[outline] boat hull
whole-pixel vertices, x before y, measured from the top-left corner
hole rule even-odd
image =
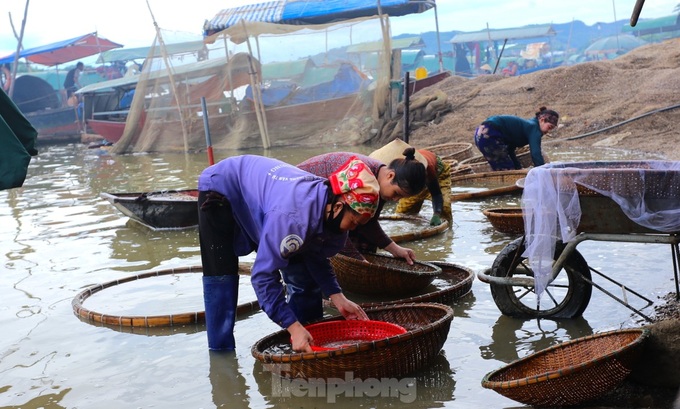
[[[55,109],[38,111],[24,114],[31,124],[35,127],[38,132],[38,141],[64,141],[79,140],[81,131],[76,112],[73,107],[67,107]]]
[[[86,122],[94,133],[100,136],[110,143],[114,143],[118,142],[121,138],[125,129],[126,121],[117,121],[97,120],[91,119]]]
[[[143,193],[102,193],[101,197],[107,200],[122,213],[131,219],[154,230],[161,229],[182,229],[196,227],[198,223],[198,213],[197,206],[198,190],[176,190],[172,191],[147,192]]]

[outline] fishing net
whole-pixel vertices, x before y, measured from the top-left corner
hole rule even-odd
[[[531,169],[525,180],[522,201],[525,216],[526,250],[524,254],[535,274],[536,290],[539,297],[550,280],[556,241],[561,240],[566,243],[576,236],[582,215],[580,195],[598,194],[611,199],[611,206],[619,206],[628,218],[639,225],[660,233],[680,232],[680,161],[650,161],[622,161],[567,163],[552,163]]]
[[[391,71],[391,45],[388,18],[372,17],[322,25],[290,25],[242,22],[205,39],[205,47],[195,55],[178,57],[167,52],[163,32],[159,30],[139,76],[122,137],[113,147],[112,153],[194,151],[206,149],[206,128],[216,149],[241,149],[330,144],[347,146],[363,144],[377,136],[392,100],[390,87]],[[207,122],[203,117],[204,107],[207,114]]]

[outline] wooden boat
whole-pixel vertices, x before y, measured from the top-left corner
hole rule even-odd
[[[68,106],[65,100],[66,92],[60,83],[64,79],[59,79],[57,70],[58,84],[52,84],[39,76],[38,72],[31,74],[23,74],[15,78],[12,99],[18,107],[38,132],[38,141],[49,142],[64,142],[79,141],[85,128],[76,106]],[[17,58],[22,58],[29,62],[50,67],[54,67],[108,50],[122,47],[122,45],[100,37],[94,32],[77,37],[41,46],[21,50],[18,55],[12,54],[0,58],[0,65],[13,63]]]
[[[102,193],[101,197],[107,200],[122,213],[135,221],[152,229],[178,229],[191,228],[198,225],[198,213],[197,206],[198,190],[194,189],[174,190],[138,193]]]
[[[66,142],[75,141],[80,139],[81,124],[75,107],[63,106],[56,91],[44,80],[36,76],[26,74],[15,79],[15,90],[13,101],[38,132],[38,141],[62,141]]]
[[[92,130],[96,134],[100,136],[110,143],[115,143],[119,141],[122,136],[125,128],[125,121],[123,120],[116,121],[110,120],[88,119],[87,124]]]

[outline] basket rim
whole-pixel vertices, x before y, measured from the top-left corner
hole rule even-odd
[[[396,243],[418,240],[418,239],[427,238],[442,233],[448,229],[449,225],[447,220],[442,220],[441,224],[437,226],[429,226],[429,220],[421,216],[404,214],[393,214],[391,215],[383,215],[379,216],[378,220],[391,220],[395,221],[402,220],[409,220],[427,222],[427,225],[423,228],[417,231],[408,233],[391,235],[389,237]]]
[[[387,266],[378,265],[379,267],[388,268],[392,270],[411,275],[424,276],[436,276],[442,273],[441,268],[429,262],[421,261],[414,261],[414,263],[428,267],[432,271],[415,271],[403,268],[391,266],[387,267]],[[356,264],[364,267],[367,262],[339,253],[331,257],[342,260],[351,264]],[[393,256],[379,253],[361,253],[365,256],[376,257],[386,259],[402,260]],[[376,265],[376,263],[368,263],[372,265]]]
[[[624,351],[640,344],[648,337],[651,332],[648,328],[629,328],[598,333],[557,344],[514,361],[485,375],[482,381],[482,386],[489,389],[511,389],[544,382],[556,379],[591,367]],[[589,340],[628,332],[639,333],[635,340],[606,354],[586,362],[528,377],[507,381],[491,381],[490,378],[495,375],[533,359],[547,354],[553,351],[572,345],[589,341]]]
[[[446,305],[438,303],[410,303],[381,306],[373,308],[366,308],[367,311],[378,311],[391,309],[414,308],[423,308],[438,309],[446,312],[439,318],[433,322],[404,333],[374,341],[367,341],[348,344],[334,350],[306,352],[297,352],[286,354],[276,354],[264,353],[258,349],[261,344],[268,340],[288,333],[286,329],[281,330],[263,337],[253,344],[251,351],[252,356],[259,360],[274,363],[285,363],[332,358],[338,356],[350,355],[366,351],[379,349],[398,344],[432,332],[448,321],[453,320],[453,309]],[[313,322],[313,324],[344,319],[343,315],[337,315]]]
[[[452,182],[472,180],[478,179],[482,179],[490,177],[496,177],[508,175],[514,176],[515,175],[524,175],[528,174],[529,169],[525,169],[505,170],[484,172],[478,173],[474,173],[458,176],[452,177],[451,180]]]
[[[395,304],[403,304],[423,302],[421,300],[429,298],[437,294],[443,296],[449,293],[456,291],[460,288],[468,285],[471,287],[476,275],[473,270],[467,267],[454,263],[435,261],[431,261],[432,264],[440,266],[454,267],[465,272],[467,277],[452,285],[446,288],[427,293],[396,300],[390,301],[369,302],[359,303],[362,308],[371,308]],[[471,288],[465,293],[465,294],[470,293]],[[442,275],[446,274],[442,269]],[[444,277],[440,277],[438,278],[447,279]]]
[[[481,210],[483,214],[488,217],[490,215],[497,217],[501,217],[511,215],[516,217],[518,213],[522,214],[524,210],[522,207],[498,207],[494,208],[490,208]]]

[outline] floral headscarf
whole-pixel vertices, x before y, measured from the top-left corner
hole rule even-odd
[[[351,209],[360,214],[369,218],[374,216],[378,208],[379,196],[379,185],[377,180],[366,164],[356,157],[352,157],[342,166],[337,171],[330,175],[329,180],[334,194],[342,196],[344,200]]]

